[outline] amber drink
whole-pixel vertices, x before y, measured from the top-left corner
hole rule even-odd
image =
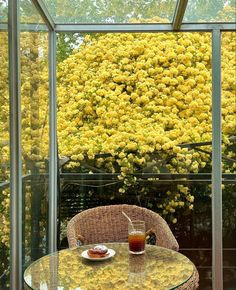
[[[132,221],[132,225],[131,223],[129,223],[128,228],[128,238],[129,248],[129,252],[133,254],[143,254],[145,250],[145,222],[143,221]]]

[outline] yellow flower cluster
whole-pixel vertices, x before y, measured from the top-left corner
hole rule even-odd
[[[154,33],[114,34],[109,33],[101,35],[87,35],[78,50],[58,66],[58,133],[60,154],[72,157],[70,166],[77,166],[85,158],[94,159],[96,154],[109,153],[111,157],[97,159],[97,166],[114,173],[119,167],[120,179],[125,179],[128,175],[145,168],[156,161],[155,154],[168,162],[166,166],[170,173],[197,173],[210,162],[210,156],[204,153],[179,147],[178,144],[211,141],[212,137],[211,115],[212,107],[211,93],[212,89],[211,64],[211,35],[207,33]],[[225,145],[228,141],[228,137],[236,133],[235,110],[235,33],[229,33],[223,35],[222,64],[223,71],[222,104],[222,118]],[[186,207],[192,209],[194,200],[192,195],[179,188],[175,193],[168,195],[161,205],[164,214],[175,212],[176,208]],[[119,190],[122,194],[128,187],[125,186]],[[154,166],[154,172],[160,172],[160,168]],[[135,184],[129,180],[125,184]]]
[[[47,33],[38,33],[36,34],[28,32],[22,32],[21,35],[21,101],[21,119],[22,117],[21,125],[22,151],[24,159],[24,169],[26,172],[31,169],[29,165],[26,169],[26,165],[29,160],[41,170],[43,165],[38,163],[48,157],[49,135],[48,137],[49,107],[48,69],[48,53],[47,49],[48,37]]]
[[[0,101],[1,105],[0,114],[0,173],[0,181],[4,181],[9,179],[9,123],[9,104],[8,81],[8,40],[8,36],[6,32],[0,32],[0,69],[1,73],[0,80]],[[10,201],[10,197],[9,188],[7,189],[1,189],[0,194],[0,243],[9,247],[10,221],[9,217]],[[6,261],[1,261],[0,266],[3,269],[7,267],[4,263]]]
[[[48,37],[47,33],[39,33],[21,32],[20,38],[21,52],[21,129],[22,154],[23,174],[27,174],[32,170],[37,170],[37,172],[45,172],[45,159],[48,158],[48,145],[49,141],[48,130],[48,106],[49,102],[48,83],[48,68],[47,57]],[[0,80],[0,96],[1,100],[0,121],[0,156],[1,160],[0,173],[0,180],[9,181],[10,165],[9,151],[10,147],[9,136],[9,114],[8,59],[8,36],[6,32],[0,32],[0,69],[1,73]],[[10,202],[9,195],[9,188],[0,192],[0,243],[9,246],[10,232],[9,207]],[[27,247],[31,241],[30,235],[31,219],[31,193],[32,189],[29,187],[24,187],[24,198],[26,206],[24,210],[25,226],[25,246]]]
[[[9,169],[9,106],[8,73],[8,44],[7,46],[8,40],[8,36],[6,32],[0,32],[0,69],[1,73],[0,80],[0,101],[1,105],[0,114],[0,157],[1,161],[0,172],[0,180],[6,180],[9,176],[9,171],[7,172],[8,167]]]

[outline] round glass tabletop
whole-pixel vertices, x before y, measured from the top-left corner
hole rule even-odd
[[[87,249],[95,245],[89,245],[76,248],[63,250],[43,257],[33,263],[25,270],[24,277],[25,284],[31,289],[38,290],[87,290],[100,289],[102,290],[111,289],[175,289],[182,285],[192,276],[194,268],[192,262],[185,256],[177,252],[161,247],[146,245],[145,254],[139,255],[135,255],[129,254],[127,243],[108,243],[104,244],[115,252],[109,259],[105,259],[101,261],[92,261],[82,257],[82,253]]]

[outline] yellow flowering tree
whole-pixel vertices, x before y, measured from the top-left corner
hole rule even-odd
[[[1,73],[0,80],[0,99],[1,103],[0,118],[0,177],[0,183],[9,180],[9,140],[9,105],[8,82],[8,49],[7,38],[8,36],[6,32],[0,32],[0,69]],[[9,226],[10,228],[9,211],[10,195],[9,188],[5,187],[1,187],[0,190],[0,252],[2,258],[0,264],[0,273],[2,274],[7,267],[6,261],[9,254],[8,250],[9,244]]]
[[[34,175],[45,172],[45,161],[48,156],[48,104],[49,100],[48,87],[48,72],[47,51],[48,39],[46,33],[21,32],[20,36],[21,52],[21,134],[23,175],[30,174]],[[1,159],[0,172],[0,180],[1,184],[0,193],[0,248],[1,256],[7,254],[6,249],[9,249],[10,229],[10,220],[9,215],[10,209],[10,193],[9,184],[4,187],[4,182],[9,181],[10,170],[9,123],[10,116],[9,109],[9,94],[8,71],[8,36],[7,32],[0,32],[0,67],[1,71],[0,84],[0,97],[1,101],[0,120],[0,155]],[[26,205],[23,207],[24,215],[24,225],[25,237],[24,244],[26,248],[31,246],[31,228],[32,212],[31,205],[33,198],[33,188],[37,182],[31,182],[33,179],[27,183],[23,181],[23,201]],[[47,215],[42,213],[42,208],[37,204],[37,209],[40,213],[40,219],[39,223],[40,231],[39,236],[45,229],[45,224],[42,217]],[[3,258],[0,265],[0,273],[7,269],[7,259]],[[43,191],[42,186],[37,194]],[[37,181],[40,182],[40,176]]]
[[[145,172],[145,168],[152,168],[152,173],[159,173],[163,164],[170,173],[198,173],[210,164],[211,159],[209,155],[203,152],[181,147],[180,144],[189,144],[201,142],[210,142],[212,138],[211,113],[211,35],[207,33],[156,33],[114,34],[109,33],[85,36],[81,45],[72,55],[58,66],[58,127],[59,149],[61,154],[69,156],[71,160],[69,166],[73,167],[93,159],[97,167],[109,172],[120,172],[119,179],[124,181],[124,185],[120,189],[120,193],[124,192],[130,187],[137,185],[137,181],[132,174],[136,172]],[[230,143],[229,137],[235,133],[236,125],[234,121],[235,107],[235,60],[232,56],[234,52],[235,34],[230,33],[223,43],[225,57],[222,66],[230,67],[223,72],[223,113],[222,111],[224,148]],[[192,210],[194,198],[187,186],[179,185],[174,192],[167,191],[160,205],[161,213],[165,215],[174,213],[176,209],[186,207]],[[235,163],[231,163],[227,170],[234,171]],[[177,222],[172,214],[172,221]]]

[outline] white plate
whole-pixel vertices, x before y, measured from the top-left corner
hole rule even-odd
[[[83,251],[81,255],[83,258],[94,261],[99,261],[108,259],[114,256],[116,252],[112,249],[108,249],[108,255],[104,256],[106,257],[97,258],[93,258],[89,256],[87,252],[88,250]]]

